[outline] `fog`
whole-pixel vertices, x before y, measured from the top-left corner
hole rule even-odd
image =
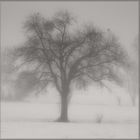
[[[139,59],[138,30],[139,26],[138,21],[138,2],[109,2],[77,2],[70,1],[66,2],[33,2],[1,2],[1,71],[2,73],[1,80],[1,138],[138,138],[139,104],[139,82],[138,78],[139,76],[138,67]],[[33,13],[39,12],[45,17],[52,17],[56,11],[63,10],[71,11],[77,20],[75,29],[82,27],[87,23],[91,23],[98,27],[105,32],[109,31],[115,33],[124,50],[127,52],[130,67],[124,70],[118,67],[119,76],[123,79],[123,83],[121,86],[116,84],[115,82],[108,81],[104,81],[104,85],[93,82],[86,87],[77,85],[73,82],[70,88],[70,96],[68,102],[68,116],[69,122],[66,123],[62,122],[56,122],[60,115],[61,109],[61,99],[58,91],[53,84],[50,84],[38,93],[38,86],[34,86],[32,89],[28,90],[35,83],[37,79],[27,76],[27,78],[30,82],[23,81],[24,88],[15,86],[25,78],[26,74],[18,81],[17,79],[19,74],[25,69],[31,70],[34,68],[34,64],[27,65],[23,68],[19,69],[13,74],[13,70],[15,67],[15,60],[17,65],[20,64],[22,60],[16,59],[12,56],[11,50],[16,47],[22,45],[27,38],[26,34],[23,28],[23,24],[28,16]]]

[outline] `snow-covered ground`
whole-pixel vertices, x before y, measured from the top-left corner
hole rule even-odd
[[[69,107],[69,120],[72,122],[67,123],[63,123],[51,122],[59,116],[59,103],[32,102],[1,102],[1,137],[4,138],[138,138],[138,107],[136,106],[126,105],[122,106],[116,105],[92,104],[72,103]],[[101,119],[100,124],[97,120]]]
[[[75,92],[71,98],[68,111],[68,114],[70,122],[68,123],[63,123],[53,122],[60,116],[60,106],[59,97],[56,93],[56,91],[51,89],[47,91],[47,94],[43,94],[36,97],[32,96],[28,98],[23,102],[1,102],[1,137],[4,138],[132,138],[130,139],[138,138],[139,127],[138,124],[139,113],[138,100],[136,106],[132,106],[132,103],[128,94],[123,90],[118,88],[114,88],[114,92],[110,93],[103,88],[103,91],[99,88],[96,89],[90,88],[87,90],[74,90]]]
[[[2,125],[2,128],[1,132],[2,138],[138,138],[138,125],[136,124],[129,124],[119,123],[115,124],[111,123],[103,123],[99,124],[93,123],[63,123],[43,122],[4,122],[0,125]]]

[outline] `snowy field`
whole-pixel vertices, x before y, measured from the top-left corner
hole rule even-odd
[[[37,122],[3,122],[2,125],[2,133],[1,131],[2,138],[138,138],[138,126],[135,124],[123,124],[125,123],[119,124],[103,123],[99,124],[91,123],[65,123]]]
[[[4,138],[138,138],[138,106],[124,105],[121,106],[117,105],[108,105],[86,104],[74,103],[70,105],[68,113],[69,115],[69,120],[72,122],[66,123],[58,123],[52,121],[59,117],[59,105],[58,103],[32,102],[1,102],[1,137]]]

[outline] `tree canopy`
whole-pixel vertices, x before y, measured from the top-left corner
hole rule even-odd
[[[101,83],[103,79],[113,80],[117,82],[120,82],[118,75],[113,70],[116,65],[124,65],[126,61],[125,60],[125,54],[123,49],[121,45],[118,40],[113,33],[107,33],[102,31],[96,27],[91,25],[89,26],[85,26],[85,28],[81,30],[80,29],[72,33],[69,31],[70,27],[74,23],[74,19],[71,14],[66,11],[60,11],[51,19],[46,19],[38,13],[30,16],[25,23],[24,27],[27,32],[27,41],[20,47],[16,49],[16,55],[22,57],[24,62],[35,63],[37,67],[34,67],[40,75],[40,79],[46,81],[55,83],[57,90],[61,92],[61,87],[67,83],[62,83],[67,81],[69,83],[74,80],[78,82],[87,81],[92,80]]]

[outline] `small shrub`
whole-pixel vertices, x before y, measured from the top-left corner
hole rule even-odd
[[[99,123],[101,123],[103,119],[103,114],[98,114],[96,118],[96,122]]]

